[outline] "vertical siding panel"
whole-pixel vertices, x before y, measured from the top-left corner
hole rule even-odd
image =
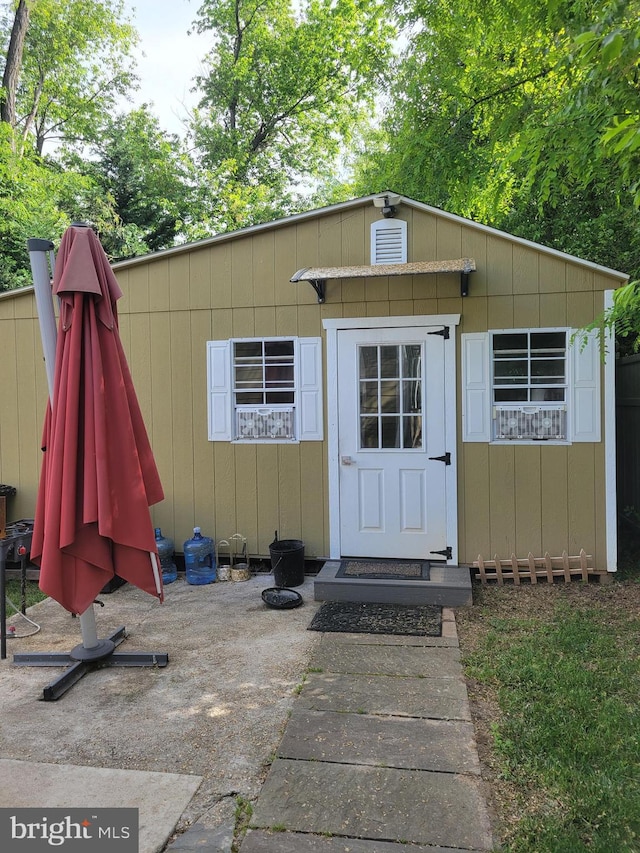
[[[395,303],[401,300],[411,300],[413,297],[413,285],[412,276],[402,276],[390,278],[388,284],[388,298]],[[393,313],[399,315],[400,313],[394,303],[393,308]]]
[[[480,554],[487,559],[493,559],[490,536],[490,504],[489,444],[465,443],[459,456],[461,464],[458,476],[459,503],[463,512],[463,517],[459,519],[460,553],[461,561],[472,563]]]
[[[563,550],[568,549],[568,511],[569,495],[568,472],[568,446],[547,446],[541,449],[541,466],[542,510],[541,518],[542,532],[542,541],[541,545],[543,553],[547,551],[553,556],[560,556]]]
[[[230,244],[225,243],[211,247],[211,285],[210,304],[213,309],[228,309],[232,307],[232,249]]]
[[[514,315],[513,320],[514,328],[538,327],[540,323],[540,301],[537,294],[528,294],[524,295],[514,296]]]
[[[253,266],[252,275],[254,291],[253,304],[257,306],[273,306],[275,297],[275,244],[273,231],[253,236],[252,245],[252,262]]]
[[[258,447],[258,461],[256,489],[257,493],[257,538],[254,546],[254,553],[264,556],[269,556],[269,545],[273,540],[274,531],[278,528],[278,507],[279,501],[278,490],[278,445],[269,446],[265,445]]]
[[[171,334],[170,315],[168,311],[151,313],[149,340],[150,356],[153,367],[151,378],[151,417],[148,423],[149,435],[156,463],[165,494],[165,500],[153,509],[154,524],[162,528],[165,534],[175,539],[176,550],[181,551],[181,544],[184,539],[184,531],[176,530],[175,507],[175,497],[173,489],[174,473],[174,463],[173,452],[174,438],[172,369]]]
[[[214,465],[213,523],[216,539],[228,539],[233,533],[237,532],[236,506],[238,501],[242,499],[242,491],[237,495],[236,490],[235,462],[236,452],[236,446],[221,442],[212,442]]]
[[[539,302],[540,306],[540,327],[546,327],[567,326],[567,302],[565,293],[541,293]]]
[[[253,337],[256,335],[255,326],[255,312],[253,308],[244,308],[242,309],[234,309],[232,316],[233,337]]]
[[[568,546],[571,554],[578,554],[581,547],[588,550],[590,542],[595,542],[594,533],[596,529],[595,495],[596,483],[602,483],[600,472],[596,472],[594,460],[594,445],[576,443],[569,448],[568,461],[568,523],[569,537]]]
[[[293,284],[290,279],[298,269],[310,265],[305,261],[298,263],[296,248],[296,231],[294,227],[286,227],[276,231],[274,235],[274,264],[275,268],[274,293],[274,304],[278,306],[285,306],[297,303],[296,293],[299,287],[311,287],[307,284]]]
[[[326,500],[325,481],[322,475],[325,454],[323,444],[319,442],[307,442],[300,444],[301,502],[301,537],[305,543],[305,556],[310,557],[325,556],[327,552],[324,547],[324,521]]]
[[[276,310],[272,305],[268,307],[260,307],[256,308],[254,313],[255,321],[255,335],[261,337],[271,337],[277,335]]]
[[[443,219],[437,222],[436,243],[436,260],[449,260],[459,258],[462,254],[462,229],[460,224]],[[448,274],[435,274],[437,297],[448,298],[459,292],[459,277]]]
[[[231,244],[231,252],[232,262],[231,271],[232,305],[235,308],[248,307],[253,305],[254,295],[254,290],[252,278],[253,269],[252,248],[253,244],[249,237],[244,239],[234,240]]]
[[[566,270],[566,279],[567,289],[569,292],[582,291],[593,291],[595,276],[593,271],[577,266],[568,262]]]
[[[341,252],[343,265],[347,266],[363,264],[368,264],[370,260],[370,235],[369,228],[365,222],[364,212],[360,210],[343,214],[342,221]],[[365,298],[365,284],[364,279],[342,280],[340,286],[343,301],[356,302],[362,302]]]
[[[346,265],[343,261],[342,230],[342,213],[336,213],[336,214],[325,216],[320,219],[318,225],[318,264],[323,267],[329,267]]]
[[[190,254],[190,272],[188,293],[189,295],[188,306],[191,311],[202,309],[209,309],[211,302],[211,255],[210,251],[203,249],[204,250],[195,251]]]
[[[418,300],[435,299],[437,294],[437,277],[432,274],[423,274],[411,276],[413,300]]]
[[[492,235],[487,235],[487,293],[492,296],[507,295],[513,293],[513,244],[508,240]]]
[[[593,320],[594,316],[598,313],[594,306],[594,293],[590,291],[588,292],[573,292],[567,294],[567,315],[568,325],[573,328],[579,328],[586,325]]]
[[[190,315],[191,319],[191,376],[194,455],[194,502],[195,518],[202,519],[202,529],[213,531],[208,534],[213,536],[215,519],[213,513],[214,472],[212,444],[208,440],[207,375],[206,343],[211,337],[211,311],[192,311]]]
[[[299,445],[279,445],[278,464],[278,485],[277,490],[279,498],[279,522],[278,531],[280,539],[297,539],[302,538],[301,497],[301,470]]]
[[[515,244],[513,245],[513,273],[514,277],[513,286],[513,290],[514,294],[537,294],[539,291],[539,253],[532,249]]]
[[[236,528],[235,532],[239,533],[247,538],[247,548],[249,553],[254,552],[257,546],[258,536],[258,502],[257,479],[258,475],[257,452],[261,447],[258,445],[236,445],[235,464]]]
[[[426,298],[424,299],[416,299],[414,302],[414,310],[417,315],[430,315],[438,313],[438,301],[435,299]]]
[[[488,329],[507,329],[514,328],[514,299],[510,296],[501,296],[499,297],[492,297],[488,299]]]
[[[437,301],[437,314],[462,314],[466,303],[464,298],[457,296],[458,297],[444,298],[439,298]]]
[[[365,301],[370,302],[389,301],[390,286],[388,277],[372,277],[364,279],[364,297]]]
[[[194,525],[200,523],[195,519],[194,502],[194,470],[192,401],[193,393],[191,367],[191,350],[190,346],[191,332],[190,317],[187,311],[172,311],[169,317],[171,354],[170,371],[172,394],[172,404],[170,412],[173,434],[175,438],[172,449],[173,463],[173,477],[172,488],[174,499],[175,528],[181,542],[191,534]],[[203,524],[203,533],[207,532]]]
[[[233,321],[234,311],[230,309],[219,309],[211,312],[211,320],[212,324],[211,331],[211,340],[225,340],[233,337]]]
[[[469,283],[470,296],[475,297],[486,296],[488,287],[487,274],[487,235],[477,229],[467,227],[462,229],[462,240],[461,251],[462,257],[473,258],[476,262],[476,271],[470,274]]]
[[[16,338],[18,325],[13,321],[14,309],[14,301],[0,299],[0,366],[0,379],[2,389],[0,411],[0,482],[18,488],[18,499],[20,495],[19,484],[18,415],[20,408],[20,398],[18,380],[18,358]],[[8,504],[8,520],[12,514],[11,509],[14,504]],[[35,363],[43,370],[42,358]]]
[[[169,259],[169,306],[171,311],[182,311],[188,308],[189,295],[190,257],[189,253],[184,255],[174,256]]]
[[[129,272],[126,294],[126,299],[121,300],[124,305],[123,311],[127,313],[147,313],[149,310],[149,266],[146,264],[141,264],[131,268]]]
[[[128,319],[129,332],[126,353],[137,397],[147,429],[150,422],[151,412],[152,386],[152,369],[150,347],[150,315],[146,313],[132,315]]]
[[[318,221],[312,221],[298,224],[295,230],[296,262],[296,269],[317,266],[319,262],[318,255],[319,250],[318,241]],[[298,304],[312,304],[318,300],[315,292],[309,284],[304,285],[292,285]]]
[[[546,448],[538,446],[530,447],[514,447],[515,469],[516,531],[516,555],[524,558],[530,551],[536,556],[541,556],[542,540],[541,533],[542,519],[541,457]]]
[[[566,292],[566,264],[560,259],[544,254],[539,254],[539,273],[540,277],[539,288],[539,293],[562,293]]]
[[[20,496],[20,506],[29,505],[35,507],[41,460],[41,453],[39,449],[41,445],[42,429],[46,400],[39,397],[33,365],[36,352],[41,357],[42,349],[39,337],[39,325],[34,319],[18,319],[16,323],[15,356],[16,364],[17,396],[15,400],[17,419],[17,451],[14,465],[9,469],[14,478],[7,480],[8,484],[16,487]],[[28,307],[28,302],[23,302],[22,308]],[[33,517],[33,510],[29,516]]]
[[[295,305],[288,305],[284,307],[277,307],[275,315],[276,333],[277,336],[296,335],[298,327],[298,310]]]
[[[321,336],[322,332],[321,316],[318,306],[299,306],[297,314],[297,333],[300,336],[313,337]]]
[[[150,262],[149,267],[149,311],[168,311],[170,306],[169,287],[169,259],[164,259]]]
[[[412,211],[411,220],[408,226],[408,236],[410,257],[415,261],[422,260],[437,260],[437,225],[438,221],[436,215],[421,211]]]
[[[515,546],[516,534],[515,504],[516,506],[514,447],[493,445],[489,447],[489,490],[488,499],[490,506],[490,538],[491,554],[497,553],[501,558],[508,557]]]
[[[464,298],[462,304],[461,331],[466,333],[471,332],[485,331],[489,328],[488,321],[488,302],[487,298],[482,296],[476,297],[471,295]]]

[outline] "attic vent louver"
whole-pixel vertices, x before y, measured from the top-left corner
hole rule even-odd
[[[391,219],[383,219],[372,222],[371,231],[371,265],[402,263],[407,263],[407,224],[405,220]]]

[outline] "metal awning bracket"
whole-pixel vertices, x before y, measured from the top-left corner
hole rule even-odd
[[[317,295],[318,299],[318,303],[324,303],[326,294],[326,279],[312,279],[308,281],[314,289]]]

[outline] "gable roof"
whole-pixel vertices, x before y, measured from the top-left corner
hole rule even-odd
[[[307,221],[318,217],[351,210],[373,202],[387,196],[395,196],[399,198],[397,205],[405,205],[492,236],[498,237],[562,260],[569,261],[585,268],[605,274],[617,279],[622,283],[628,280],[628,274],[601,265],[508,233],[409,198],[390,191],[384,191],[322,208],[314,209],[268,222],[218,234],[211,237],[113,263],[114,270],[125,269],[135,265],[170,256],[204,248],[211,245]]]

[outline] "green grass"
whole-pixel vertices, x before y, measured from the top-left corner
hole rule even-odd
[[[466,674],[492,691],[501,711],[491,727],[498,774],[514,794],[500,849],[517,853],[576,853],[583,850],[622,853],[640,850],[640,625],[637,582],[629,580],[630,600],[622,583],[611,587],[570,583],[566,589],[505,588],[483,592],[480,610],[470,623],[469,630],[478,629],[471,652],[465,655]],[[509,616],[508,595],[512,595],[513,614]]]
[[[20,580],[11,579],[6,582],[6,598],[11,600],[18,610],[21,608],[22,597],[21,594],[21,585]],[[26,581],[26,606],[28,607],[47,597],[39,588],[37,581]],[[6,607],[7,617],[17,612],[11,604],[9,600],[7,601]]]

